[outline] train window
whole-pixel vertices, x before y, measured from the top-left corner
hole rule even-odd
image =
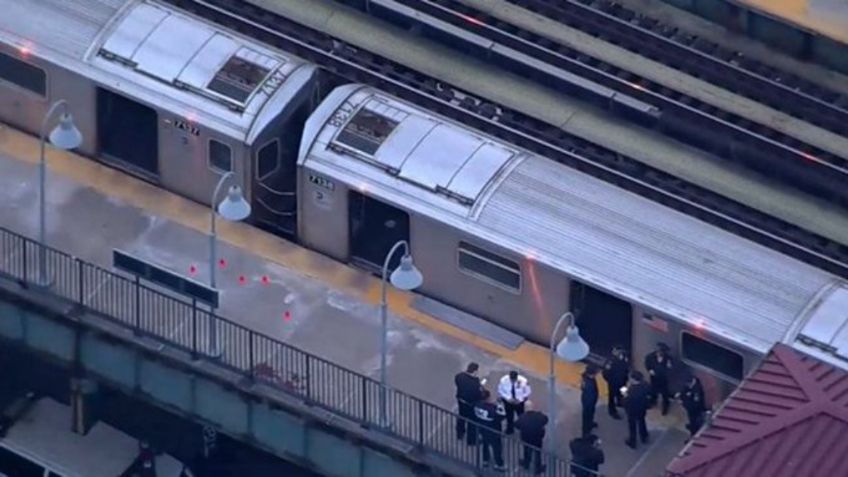
[[[228,172],[232,171],[232,153],[231,149],[228,145],[210,138],[208,152],[209,165],[214,169],[223,172]]]
[[[41,466],[5,448],[0,447],[0,475],[5,475],[17,477],[44,477],[45,469]]]
[[[208,86],[209,89],[216,92],[238,101],[243,102],[249,98],[252,93],[260,83],[269,73],[270,69],[243,58],[233,55],[216,74]],[[257,53],[248,50],[247,54],[254,57],[262,56]]]
[[[257,154],[257,180],[263,180],[279,169],[280,163],[280,144],[278,139],[274,139],[262,147]]]
[[[0,52],[0,79],[4,80],[41,96],[46,96],[46,74],[44,70],[6,54]]]
[[[399,122],[397,121],[365,108],[361,108],[347,123],[337,136],[336,142],[369,155],[373,155],[394,129],[398,126]]]
[[[681,347],[683,359],[712,370],[718,373],[738,381],[742,381],[744,370],[744,362],[743,357],[739,354],[715,343],[701,338],[687,332],[683,332],[681,339]]]
[[[458,252],[458,261],[459,269],[476,277],[506,288],[512,291],[520,291],[521,283],[521,273],[519,265],[515,262],[465,242],[460,242]]]

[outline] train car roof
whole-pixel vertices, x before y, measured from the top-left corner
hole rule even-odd
[[[314,113],[306,127],[300,153],[300,164],[378,198],[462,230],[565,273],[581,281],[662,314],[702,327],[762,353],[784,337],[812,300],[828,285],[839,280],[834,276],[762,246],[580,172],[526,152],[365,86],[349,85],[335,90]]]
[[[22,2],[18,0],[0,0],[0,40],[17,48],[22,56],[32,55],[80,73],[122,93],[196,121],[229,136],[250,143],[286,102],[296,95],[313,76],[316,69],[313,65],[170,7],[150,0],[41,0],[37,2]]]

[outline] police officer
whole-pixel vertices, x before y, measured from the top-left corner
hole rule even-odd
[[[500,471],[505,470],[502,448],[502,423],[506,414],[502,404],[496,401],[488,390],[483,390],[483,399],[475,405],[474,410],[475,416],[479,427],[481,440],[484,466],[488,466],[490,462],[490,452],[492,453],[495,464],[494,469]]]
[[[542,463],[540,449],[542,449],[548,417],[543,413],[533,409],[533,405],[531,401],[525,402],[525,413],[518,418],[515,423],[515,428],[519,430],[519,434],[521,439],[524,444],[523,457],[520,463],[521,467],[529,471],[532,459],[534,466],[534,474],[538,475],[545,471],[545,467]]]
[[[707,410],[703,387],[699,379],[692,374],[688,379],[683,389],[675,396],[679,398],[683,406],[686,411],[688,419],[687,429],[689,430],[691,436],[695,435],[704,423],[704,416]]]
[[[650,390],[648,386],[644,381],[644,377],[642,373],[638,371],[633,371],[630,376],[630,385],[623,392],[623,406],[626,412],[627,416],[629,435],[627,440],[625,441],[626,445],[634,449],[636,448],[636,438],[637,430],[642,443],[648,443],[649,439],[645,418],[647,410],[650,406]]]
[[[592,364],[588,364],[582,375],[581,386],[582,424],[582,436],[588,436],[597,425],[594,419],[598,398],[598,390],[596,378],[598,368]]]
[[[608,386],[608,411],[610,416],[615,419],[621,419],[616,406],[622,406],[622,397],[620,389],[626,385],[630,368],[629,360],[623,347],[619,346],[615,346],[612,350],[612,355],[605,361],[603,372],[603,376]]]
[[[510,371],[508,374],[503,376],[498,385],[498,394],[504,405],[507,425],[506,430],[506,434],[512,434],[514,431],[514,418],[524,413],[524,403],[529,399],[531,392],[531,388],[526,378],[522,376],[516,371]]]
[[[460,417],[456,423],[456,435],[458,440],[465,438],[468,445],[476,445],[477,437],[477,431],[474,425],[475,414],[474,413],[474,405],[482,399],[485,380],[481,381],[477,374],[480,366],[475,362],[471,362],[467,366],[465,371],[459,373],[455,376],[456,396],[458,407],[458,413]]]
[[[570,449],[572,456],[572,462],[571,469],[573,477],[593,477],[598,475],[599,466],[604,463],[605,459],[600,440],[594,433],[573,439],[570,443]]]
[[[665,343],[659,342],[656,349],[645,357],[645,367],[648,371],[650,378],[652,397],[652,405],[655,405],[659,396],[662,396],[662,415],[666,415],[670,404],[669,379],[672,367],[672,360],[669,352],[669,348]]]

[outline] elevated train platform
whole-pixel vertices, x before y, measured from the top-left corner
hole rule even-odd
[[[724,26],[731,30],[741,32],[778,50],[848,73],[848,4],[840,0],[662,0],[668,3],[699,15]]]
[[[380,332],[378,309],[380,282],[371,275],[339,263],[243,224],[219,221],[219,285],[221,296],[220,314],[248,328],[358,372],[374,377],[378,376]],[[112,249],[117,248],[202,283],[207,281],[209,209],[82,157],[48,149],[47,207],[48,244],[80,258],[111,270]],[[547,406],[546,375],[549,354],[546,348],[520,340],[505,342],[468,319],[457,326],[421,310],[414,295],[389,289],[389,385],[448,410],[455,408],[453,375],[470,361],[479,362],[490,389],[505,372],[517,368],[527,375],[534,390],[532,398],[543,412]],[[0,226],[31,237],[37,231],[37,140],[6,127],[0,130],[0,198],[6,206],[0,210]],[[602,468],[605,475],[625,476],[656,475],[680,449],[687,433],[682,428],[682,412],[678,407],[668,416],[651,415],[652,446],[635,451],[624,447],[625,423],[611,420],[601,408],[597,416],[608,462]],[[582,366],[557,363],[558,401],[557,438],[564,457],[567,442],[579,432],[580,412],[578,381]],[[442,419],[427,434],[452,436],[453,419]],[[107,279],[93,285],[92,297],[115,286]],[[184,324],[173,328],[173,336],[189,332]],[[222,349],[228,348],[227,337],[222,336]],[[283,358],[269,355],[268,360]],[[12,257],[0,257],[4,263]]]
[[[758,210],[843,244],[848,244],[848,215],[843,210],[799,192],[788,190],[705,152],[671,140],[657,132],[642,128],[545,87],[418,37],[330,0],[312,0],[306,5],[297,0],[248,0],[251,4],[327,33],[352,45],[384,56],[463,89],[559,127],[568,132],[634,158],[646,164]],[[541,23],[537,16],[528,20],[539,28],[555,29],[553,22]],[[475,3],[505,7],[505,2],[479,2]],[[725,95],[723,102],[732,103],[732,95],[717,93]],[[715,96],[713,89],[704,89],[702,94]],[[749,101],[755,110],[761,105]],[[633,62],[632,58],[623,57],[623,61]]]

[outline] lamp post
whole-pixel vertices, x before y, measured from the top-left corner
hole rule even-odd
[[[45,148],[47,135],[46,130],[52,116],[61,107],[63,111],[58,124],[49,134],[49,141],[56,149],[69,150],[79,147],[82,142],[82,135],[74,124],[72,115],[68,112],[67,101],[60,99],[53,103],[47,112],[43,120],[40,131],[39,193],[39,280],[41,285],[47,285],[45,248],[46,244],[46,167]]]
[[[380,393],[380,422],[383,427],[387,427],[386,402],[387,369],[388,335],[387,284],[387,279],[389,264],[395,253],[401,246],[405,249],[399,267],[393,271],[389,279],[395,288],[406,291],[412,290],[420,286],[423,282],[423,277],[421,273],[414,265],[408,242],[400,239],[390,250],[386,256],[382,270],[381,302],[380,302],[381,330]]]
[[[579,361],[587,357],[589,353],[589,345],[580,337],[578,328],[574,323],[574,315],[570,312],[566,312],[560,316],[555,326],[550,340],[549,395],[549,412],[550,416],[549,425],[550,426],[549,433],[550,436],[548,440],[550,448],[555,451],[556,447],[556,402],[555,379],[555,354],[566,361],[573,362]],[[556,337],[561,325],[568,319],[568,326],[566,330],[566,336],[556,345]]]
[[[224,174],[218,182],[214,190],[211,201],[210,256],[210,285],[214,290],[216,283],[217,240],[216,217],[218,213],[225,219],[231,221],[240,221],[245,219],[251,214],[251,207],[243,196],[241,188],[237,185],[230,186],[227,196],[216,206],[218,195],[224,183],[230,178],[234,176],[234,172],[230,171]],[[217,336],[217,324],[214,317],[214,313],[210,313],[209,352],[214,357],[219,356],[222,351],[218,349]]]

